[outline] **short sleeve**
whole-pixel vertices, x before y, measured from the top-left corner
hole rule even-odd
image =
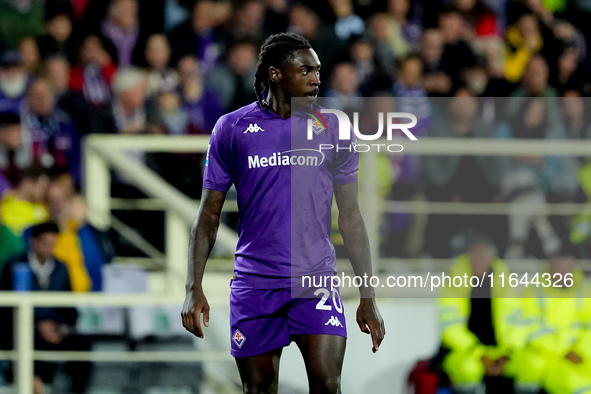
[[[359,157],[359,153],[357,149],[357,138],[351,129],[351,140],[342,140],[338,143],[339,148],[337,152],[335,152],[335,158],[333,164],[333,182],[336,184],[350,184],[358,181]]]
[[[233,165],[229,130],[225,126],[224,118],[222,117],[216,124],[211,136],[206,157],[203,185],[204,188],[212,189],[217,191],[226,192],[232,184],[232,173]]]

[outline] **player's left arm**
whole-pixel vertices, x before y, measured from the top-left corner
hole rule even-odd
[[[372,272],[370,246],[365,224],[358,203],[358,184],[356,182],[345,184],[334,184],[335,197],[339,211],[338,223],[355,275],[361,277],[372,277]],[[373,344],[372,351],[377,351],[385,335],[385,326],[375,301],[375,290],[370,286],[360,286],[360,304],[357,310],[356,319],[361,331],[371,334]]]

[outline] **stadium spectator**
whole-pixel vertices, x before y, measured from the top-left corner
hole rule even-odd
[[[513,360],[513,354],[522,347],[527,333],[512,317],[515,312],[519,312],[519,305],[513,297],[512,287],[494,285],[489,276],[491,273],[495,279],[500,275],[509,276],[510,272],[506,263],[497,256],[494,245],[490,239],[481,235],[471,234],[467,242],[466,252],[457,258],[449,273],[452,278],[456,276],[473,275],[484,278],[484,283],[479,287],[457,287],[447,284],[442,290],[439,302],[439,322],[442,328],[440,356],[443,356],[442,368],[451,380],[454,392],[468,394],[481,392],[485,377],[512,377],[518,367]],[[493,388],[489,387],[486,391],[495,393],[510,392],[511,388]]]
[[[424,73],[423,86],[426,92],[431,96],[444,96],[451,93],[452,83],[450,76],[448,72],[447,59],[443,57],[445,44],[443,35],[440,30],[431,28],[424,31],[421,39],[420,52],[423,63]]]
[[[53,180],[47,188],[47,206],[49,213],[49,220],[57,224],[59,229],[53,254],[67,266],[71,281],[72,290],[76,292],[95,291],[102,291],[102,280],[101,267],[110,260],[112,253],[112,246],[105,235],[87,223],[87,209],[85,201],[79,196],[74,194],[68,183],[57,180]],[[24,235],[26,241],[30,239],[31,233],[28,229]]]
[[[467,23],[458,11],[452,9],[448,9],[441,12],[438,17],[438,25],[443,37],[445,44],[442,57],[443,56],[448,67],[447,72],[452,80],[452,86],[458,87],[459,82],[462,71],[476,63],[476,57],[470,44],[467,40],[468,34]]]
[[[176,90],[163,90],[158,93],[156,98],[157,102],[158,117],[156,134],[179,135],[185,135],[199,132],[199,130],[192,128],[190,117],[186,110],[183,108],[180,96]]]
[[[368,24],[369,29],[366,35],[371,41],[375,49],[377,62],[380,64],[386,75],[391,76],[395,74],[395,70],[396,60],[394,51],[388,41],[387,19],[385,13],[378,13],[372,16]]]
[[[227,65],[218,67],[207,75],[208,82],[208,86],[217,92],[227,110],[233,110],[252,102],[256,99],[252,86],[257,58],[257,49],[254,43],[247,41],[240,41],[232,44],[228,50],[227,59]]]
[[[546,62],[539,54],[531,58],[526,68],[522,86],[514,92],[508,102],[507,114],[511,117],[515,116],[515,110],[521,108],[521,103],[528,102],[521,97],[546,97],[541,100],[534,100],[530,107],[529,116],[524,117],[524,126],[519,122],[513,126],[513,138],[533,138],[562,139],[567,138],[564,122],[559,110],[559,105],[556,97],[556,90],[548,85],[548,70]],[[565,200],[571,200],[578,190],[574,177],[577,165],[574,157],[548,157],[545,164],[544,177],[547,184],[547,191],[563,196]],[[544,107],[544,117],[536,116],[535,106]]]
[[[149,126],[154,124],[153,117],[155,116],[154,103],[147,100],[148,79],[147,74],[141,69],[134,67],[119,70],[113,81],[113,89],[114,97],[112,108],[110,123],[105,129],[115,133],[126,134],[146,134],[149,130]]]
[[[352,0],[331,0],[329,3],[337,19],[334,26],[336,35],[342,40],[346,41],[353,37],[357,37],[362,36],[365,30],[365,23],[361,17],[355,14]]]
[[[576,266],[576,252],[571,245],[566,244],[551,258],[548,268],[535,276],[541,281],[549,284],[544,286],[531,286],[527,288],[521,301],[523,305],[523,319],[532,323],[529,327],[529,335],[526,347],[515,355],[515,363],[520,366],[516,371],[516,382],[517,394],[530,393],[543,388],[548,394],[571,393],[580,392],[591,386],[591,331],[588,326],[591,316],[591,290],[585,280],[583,271]]]
[[[52,94],[49,82],[43,79],[38,79],[30,87],[23,115],[24,124],[31,136],[33,148],[33,153],[43,167],[48,168],[56,167],[62,169],[68,169],[73,176],[75,183],[79,185],[81,174],[81,157],[80,137],[77,129],[68,115],[56,108],[54,96]]]
[[[147,38],[145,56],[147,67],[149,74],[149,95],[153,96],[160,91],[168,91],[176,89],[179,82],[178,75],[175,70],[169,67],[171,55],[171,49],[167,37],[162,34],[154,34]]]
[[[130,67],[118,71],[113,81],[113,91],[114,97],[108,114],[102,119],[91,120],[91,128],[104,130],[108,133],[119,134],[138,135],[156,132],[157,114],[154,101],[147,99],[148,79],[147,73],[138,67]],[[125,152],[132,161],[144,164],[146,160],[146,153],[140,150],[129,150]],[[127,178],[119,175],[116,183],[122,183],[126,187],[130,186]]]
[[[49,82],[52,93],[55,97],[58,104],[64,96],[69,92],[70,66],[66,58],[59,55],[53,55],[46,58],[44,62],[42,75]]]
[[[471,96],[478,97],[487,93],[490,88],[491,82],[487,68],[482,64],[476,64],[473,66],[465,69],[461,76],[461,80],[465,85],[465,89]],[[464,90],[461,87],[460,90]]]
[[[156,132],[169,135],[201,134],[209,133],[213,130],[195,126],[194,121],[207,121],[215,122],[215,119],[210,119],[206,102],[202,99],[191,106],[183,105],[179,93],[175,91],[162,91],[157,95],[158,119],[155,128]],[[199,191],[195,189],[194,184],[201,184],[205,155],[190,153],[151,153],[150,158],[150,166],[173,186],[194,199],[199,197]],[[220,111],[222,106],[218,106],[214,111]],[[214,123],[210,123],[212,128]]]
[[[393,96],[399,98],[398,103],[398,109],[402,112],[409,112],[413,114],[417,117],[418,122],[413,131],[417,135],[424,134],[427,127],[428,127],[431,114],[431,106],[426,91],[422,88],[423,76],[423,65],[421,59],[418,55],[411,53],[400,60],[397,72],[397,79],[392,88]]]
[[[333,28],[323,23],[316,12],[312,9],[300,3],[293,6],[289,13],[289,20],[290,24],[288,31],[299,34],[307,38],[318,53],[322,66],[321,76],[328,75],[327,72],[331,71],[334,64],[345,49],[345,43],[336,34]]]
[[[30,36],[37,37],[42,34],[44,28],[43,23],[45,8],[45,0],[8,0],[0,2],[0,46],[9,47],[16,47],[22,38]]]
[[[263,1],[259,0],[248,0],[239,5],[239,7],[235,10],[231,26],[230,34],[233,40],[250,40],[254,42],[262,42],[264,39],[264,27],[265,5]]]
[[[422,157],[421,165],[423,186],[426,197],[430,201],[481,203],[500,199],[498,191],[501,173],[501,164],[498,157],[462,155],[442,156],[429,156]],[[459,90],[453,99],[445,102],[446,107],[438,117],[434,119],[428,131],[429,137],[466,139],[471,138],[494,138],[494,126],[486,122],[479,113],[480,109],[478,100],[470,95],[466,89]],[[481,231],[492,231],[496,234],[504,232],[496,219],[489,216],[469,215],[430,215],[425,236],[427,248],[433,257],[452,257],[451,239],[469,229],[477,229]]]
[[[579,51],[574,48],[569,47],[561,53],[557,60],[557,71],[553,79],[552,85],[555,87],[560,95],[564,94],[567,90],[576,90],[580,92],[589,92],[590,89],[587,77],[580,66],[582,58]]]
[[[82,42],[79,48],[77,63],[72,66],[70,77],[70,89],[76,92],[83,92],[86,99],[91,105],[99,105],[107,103],[111,99],[110,90],[110,85],[117,68],[115,64],[111,53],[112,49],[102,36],[96,35],[90,35],[83,38]]]
[[[181,82],[177,90],[164,90],[159,92],[157,96],[157,117],[153,132],[171,135],[198,134],[210,134],[218,118],[223,111],[221,101],[214,90],[205,85],[200,75],[198,60],[192,56],[185,56],[180,61],[178,67]],[[202,182],[204,155],[177,153],[153,153],[150,157],[150,166],[160,174],[172,185],[189,196],[197,198],[200,192],[193,186]]]
[[[79,292],[86,292],[90,290],[92,285],[91,280],[86,265],[86,260],[80,240],[77,235],[78,225],[77,220],[72,217],[73,196],[69,194],[67,188],[57,182],[53,182],[48,186],[47,195],[47,205],[49,213],[49,220],[53,221],[58,225],[59,231],[57,235],[54,250],[54,256],[64,263],[68,269],[71,282],[72,291]]]
[[[495,15],[481,0],[453,0],[453,5],[462,15],[468,22],[471,31],[471,35],[477,38],[500,35],[500,32],[497,20]]]
[[[197,59],[193,56],[185,56],[178,62],[178,73],[180,78],[179,91],[183,109],[189,114],[190,118],[192,132],[200,134],[210,134],[217,119],[224,109],[223,101],[217,91],[203,80],[202,74],[200,69],[201,65]],[[226,72],[230,73],[229,68],[224,71],[215,71],[218,76]],[[228,80],[218,86],[222,88],[227,85]],[[239,89],[239,87],[233,86],[226,89]],[[232,74],[226,74],[227,77],[232,77]],[[216,78],[212,75],[209,80]],[[228,95],[228,100],[232,97]]]
[[[41,59],[38,46],[36,40],[31,37],[25,37],[20,41],[19,45],[19,49],[21,53],[22,61],[23,66],[26,71],[32,75],[38,75],[40,66]]]
[[[14,233],[18,235],[22,235],[23,231],[30,226],[46,221],[48,217],[48,211],[43,201],[48,183],[48,179],[43,170],[33,167],[24,171],[19,182],[15,184],[15,188],[3,195],[0,201],[0,220],[5,225]]]
[[[12,49],[0,53],[0,112],[19,112],[23,103],[30,80],[30,77],[23,65],[22,58],[20,51],[16,49]]]
[[[44,62],[42,68],[41,76],[48,81],[53,97],[54,95],[56,110],[65,112],[72,117],[80,134],[85,136],[89,131],[89,115],[91,111],[90,105],[85,99],[83,93],[79,92],[75,92],[69,89],[70,75],[70,66],[66,58],[59,55],[50,55]]]
[[[286,31],[289,23],[288,18],[288,12],[289,2],[286,0],[271,0],[264,2],[266,3],[266,7],[264,23],[264,29],[266,36]]]
[[[54,256],[53,252],[58,231],[57,224],[46,222],[37,225],[32,229],[30,247],[27,253],[12,260],[3,269],[0,278],[0,290],[15,290],[24,284],[14,282],[13,274],[19,264],[25,263],[32,274],[24,286],[33,291],[71,291],[69,275],[66,266]],[[35,350],[56,351],[89,351],[91,347],[89,340],[77,334],[75,328],[77,317],[77,312],[75,308],[44,307],[35,309]],[[77,362],[68,362],[66,369],[71,380],[70,393],[79,394],[86,393],[92,365],[88,362]],[[56,370],[56,364],[43,361],[36,361],[34,371],[35,375],[34,388],[34,394],[45,394],[44,383],[49,384],[53,380]],[[10,310],[3,309],[2,341],[8,346],[3,348],[12,349],[12,314]]]
[[[75,62],[76,56],[75,40],[72,35],[73,31],[73,24],[69,10],[59,8],[51,14],[46,16],[46,29],[47,33],[39,38],[37,42],[41,56],[44,59],[53,55],[58,55],[67,59],[71,62]]]
[[[90,35],[83,38],[78,53],[78,61],[72,67],[70,71],[70,79],[69,83],[70,89],[75,95],[82,95],[88,104],[88,120],[89,120],[87,132],[94,133],[110,133],[112,130],[101,128],[105,119],[109,117],[111,108],[110,104],[112,99],[111,84],[117,68],[112,59],[108,44],[103,38],[97,35]]]
[[[224,54],[223,38],[218,28],[219,19],[216,15],[216,4],[211,0],[200,0],[195,2],[192,11],[191,18],[176,28],[170,35],[174,58],[178,60],[183,56],[190,55],[197,57],[201,66],[201,71],[203,75],[214,69],[218,64],[219,58]]]
[[[542,256],[551,256],[560,246],[560,242],[543,209],[546,202],[546,194],[550,189],[569,195],[577,192],[577,184],[574,173],[570,173],[568,162],[558,159],[549,160],[539,156],[525,156],[519,155],[510,157],[501,177],[501,190],[504,197],[508,202],[516,203],[509,216],[509,248],[506,254],[507,258],[519,258],[526,255],[525,246],[529,236],[530,227],[533,226],[542,244]],[[509,132],[503,137],[537,139],[564,139],[564,129],[561,123],[556,103],[550,98],[537,98],[513,97],[507,103],[506,113],[511,124],[507,127],[502,126],[496,131],[500,137],[500,131]],[[531,85],[540,87],[537,80]],[[528,210],[523,210],[526,205]]]
[[[397,59],[401,59],[411,52],[417,50],[421,35],[422,27],[420,20],[412,16],[410,0],[388,0],[387,11],[385,15],[387,28],[388,40],[392,48]]]
[[[325,94],[326,97],[325,104],[327,108],[333,108],[346,111],[347,112],[359,109],[362,104],[361,95],[359,91],[359,85],[356,77],[354,65],[349,62],[343,62],[335,65],[331,76],[329,86]]]
[[[133,64],[140,64],[143,54],[144,44],[145,38],[142,37],[138,16],[138,3],[134,0],[112,0],[108,10],[108,16],[103,22],[101,28],[101,33],[110,41],[117,51],[117,65],[122,68],[128,67]]]
[[[10,112],[0,112],[0,172],[3,176],[4,184],[3,189],[10,188],[19,180],[23,170],[33,165],[35,161],[31,143],[30,134],[23,131],[21,124],[21,119],[18,113]]]
[[[514,97],[556,97],[557,93],[555,89],[549,85],[548,81],[549,77],[549,71],[547,61],[540,55],[533,55],[528,61],[524,70],[522,84],[510,95]]]
[[[397,80],[390,90],[397,99],[396,104],[396,110],[402,112],[409,112],[417,116],[417,124],[413,129],[413,134],[419,138],[426,136],[431,119],[431,107],[426,94],[422,87],[423,76],[421,58],[417,55],[411,53],[400,60],[397,72]],[[390,157],[393,168],[395,182],[392,188],[390,197],[395,200],[404,201],[422,198],[415,194],[419,188],[420,166],[421,157],[413,155],[403,155],[397,154]],[[426,221],[417,215],[413,218],[403,213],[397,213],[392,216],[389,226],[391,233],[390,239],[396,234],[401,236],[400,240],[407,239],[405,234],[412,230],[410,226],[413,221],[415,224]],[[398,245],[397,249],[405,249],[409,251],[411,249],[401,245],[399,240],[391,244]],[[395,138],[407,138],[398,130],[395,134]],[[424,225],[419,224],[416,228],[421,234],[424,229]],[[417,244],[409,240],[408,244]],[[401,123],[406,122],[404,119]]]
[[[361,95],[365,97],[373,97],[374,93],[387,90],[391,83],[390,75],[382,65],[379,60],[372,42],[369,38],[360,38],[353,41],[349,48],[349,56],[354,67],[356,78],[359,84],[359,90]]]
[[[569,90],[565,92],[561,101],[561,106],[566,133],[566,137],[570,139],[591,139],[591,128],[588,120],[591,113],[589,112],[591,108],[588,107],[589,103],[582,97],[578,91],[574,90]]]
[[[506,79],[513,83],[517,83],[522,77],[529,61],[533,54],[540,52],[544,44],[538,21],[534,15],[530,13],[523,13],[515,22],[512,26],[509,26],[506,32],[506,51],[505,74]]]

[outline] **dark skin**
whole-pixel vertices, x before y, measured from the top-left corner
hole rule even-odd
[[[203,326],[209,327],[209,305],[203,291],[202,282],[206,261],[214,245],[221,211],[227,193],[204,188],[200,207],[191,230],[186,295],[182,313],[183,326],[199,338],[204,338]],[[291,97],[309,97],[312,103],[318,94],[320,61],[312,49],[295,51],[293,58],[284,64],[268,68],[271,87],[268,97],[269,109],[285,119],[291,117]],[[308,376],[310,393],[339,393],[341,372],[347,339],[333,335],[297,335],[293,338],[302,354]],[[359,208],[357,183],[343,185],[334,185],[334,192],[339,211],[339,227],[356,276],[372,275],[370,249],[366,228]],[[236,359],[245,393],[277,393],[279,364],[282,348],[261,355]],[[371,335],[373,352],[377,352],[385,334],[384,323],[378,310],[373,289],[361,287],[360,292],[360,303],[355,317],[361,331]]]

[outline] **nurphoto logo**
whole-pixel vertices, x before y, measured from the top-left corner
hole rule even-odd
[[[327,123],[322,114],[333,114],[338,118],[339,131],[338,129],[339,140],[351,140],[351,128],[359,141],[374,141],[382,138],[385,128],[387,141],[392,141],[395,135],[394,131],[400,131],[412,141],[418,140],[414,134],[409,130],[417,125],[417,117],[411,113],[401,112],[378,112],[378,129],[374,134],[362,133],[359,128],[359,112],[353,112],[353,122],[352,124],[348,116],[344,111],[322,108],[318,111],[313,110],[307,121],[307,140],[313,140],[315,135],[319,135],[323,130],[328,129]],[[354,140],[349,147],[336,147],[337,150],[348,149],[349,151],[352,149],[356,152],[366,152],[370,150],[372,146],[376,147],[379,152],[381,147],[385,147],[389,152],[397,153],[403,151],[403,146],[399,144],[393,144],[389,145],[383,144],[365,144],[359,143]],[[336,149],[332,144],[320,144],[320,150],[327,149]],[[398,123],[405,119],[411,120],[410,122]]]

